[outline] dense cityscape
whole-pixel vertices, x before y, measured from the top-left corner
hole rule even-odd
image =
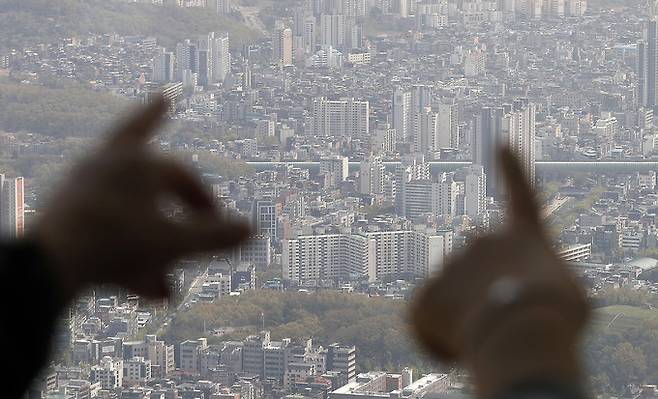
[[[658,20],[656,4],[589,3],[585,0],[289,0],[284,2],[235,0],[108,0],[89,4],[143,13],[176,13],[233,22],[227,30],[199,31],[187,36],[100,30],[25,39],[22,48],[0,38],[0,231],[10,239],[28,235],[52,188],[71,164],[97,142],[103,130],[132,104],[148,103],[161,94],[169,101],[168,124],[150,146],[181,160],[200,173],[218,208],[251,221],[253,236],[236,250],[181,260],[169,274],[171,301],[153,302],[113,287],[96,287],[73,303],[60,320],[52,360],[27,397],[43,398],[292,399],[423,399],[473,395],[468,378],[462,371],[428,361],[405,331],[404,306],[422,280],[439,273],[446,258],[482,232],[493,231],[505,222],[505,192],[496,155],[500,144],[512,147],[541,199],[542,213],[561,259],[569,263],[597,307],[586,352],[592,391],[601,397],[658,397],[658,362],[648,355],[658,351],[658,340],[637,333],[658,319],[658,226],[658,132],[653,115],[658,106]],[[22,4],[0,0],[0,17],[29,12],[42,17],[37,0]],[[179,208],[166,210],[176,218]]]

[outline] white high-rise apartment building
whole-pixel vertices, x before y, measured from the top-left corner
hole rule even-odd
[[[479,165],[473,165],[468,168],[465,179],[464,190],[464,214],[473,219],[475,219],[486,212],[486,176],[483,167]]]
[[[339,14],[322,14],[320,18],[320,44],[323,46],[330,46],[337,49],[344,49],[346,42],[346,20],[345,15]]]
[[[438,106],[438,135],[437,144],[435,150],[450,148],[458,148],[460,144],[459,139],[457,105],[441,102]]]
[[[189,40],[184,40],[186,41],[177,44],[176,49],[176,79],[180,81],[184,80],[186,74],[198,73],[198,57],[197,44],[193,43]]]
[[[184,58],[176,63],[183,69],[183,78],[187,69],[197,75],[197,83],[202,86],[206,86],[214,83],[223,82],[230,71],[230,67],[231,59],[229,49],[229,39],[228,34],[218,35],[214,32],[210,32],[209,34],[200,36],[196,45],[187,42],[181,43],[177,46],[177,54],[180,54]]]
[[[426,277],[431,275],[440,268],[445,256],[452,251],[452,232],[440,232],[396,231],[369,232],[358,234],[336,234],[301,236],[283,242],[283,271],[285,280],[301,281],[345,278],[366,275],[369,281],[388,277],[405,276]]]
[[[414,85],[410,91],[405,91],[401,89],[396,90],[393,101],[393,120],[401,129],[405,129],[406,122],[411,114],[412,125],[410,133],[413,137],[414,151],[421,153],[433,153],[448,148],[457,148],[459,144],[457,107],[453,104],[442,102],[435,104],[433,100],[433,87],[425,85]]]
[[[293,36],[291,28],[279,28],[273,32],[271,45],[272,47],[272,56],[275,63],[285,66],[293,65]]]
[[[524,99],[522,100],[517,100],[512,104],[512,108],[506,117],[505,121],[508,131],[507,135],[509,147],[516,153],[520,160],[527,178],[530,184],[534,186],[535,178],[535,162],[536,112],[536,105]]]
[[[339,100],[330,100],[320,96],[313,101],[312,116],[310,134],[317,136],[345,136],[355,138],[368,139],[370,131],[369,128],[369,117],[370,115],[369,102],[356,100],[352,98],[343,98]]]
[[[454,179],[454,174],[450,173],[441,173],[437,182],[433,184],[432,197],[432,205],[431,209],[433,214],[440,215],[446,215],[453,216],[457,215],[458,203],[458,198],[460,191],[459,185]]]
[[[498,166],[497,153],[501,146],[509,146],[517,155],[520,159],[524,170],[530,184],[534,184],[535,178],[535,120],[536,106],[525,99],[520,99],[511,104],[506,104],[500,107],[483,107],[476,119],[472,145],[474,163],[482,166],[487,177],[487,195],[492,196],[500,196],[504,191]]]
[[[459,147],[459,140],[456,117],[456,106],[449,104],[441,104],[437,107],[438,113],[428,106],[414,115],[413,140],[414,146],[414,150],[419,153],[428,153],[437,152],[442,149],[455,148]]]
[[[211,32],[206,36],[200,37],[199,44],[199,80],[202,81],[203,74],[207,69],[209,84],[219,83],[223,82],[230,71],[231,58],[230,53],[230,45],[228,33],[217,34],[216,32]],[[206,53],[209,60],[204,64],[202,61]]]
[[[392,104],[392,111],[393,127],[396,131],[396,137],[398,142],[407,142],[411,136],[411,133],[413,125],[413,110],[412,93],[401,88],[399,88],[394,92]]]
[[[431,108],[427,107],[420,112],[415,114],[413,119],[414,119],[413,137],[414,151],[418,153],[431,153],[439,149],[439,127],[440,125],[438,113],[433,112]]]
[[[163,83],[172,82],[175,78],[175,58],[173,53],[166,51],[164,47],[160,47],[156,50],[156,54],[153,60],[153,73],[152,80],[156,82]]]
[[[411,155],[404,155],[402,158],[402,163],[396,167],[395,176],[395,202],[397,214],[404,215],[406,211],[406,207],[404,194],[406,185],[415,180],[430,180],[431,176],[429,163],[425,162],[423,155],[413,154]]]
[[[658,103],[658,62],[655,61],[658,59],[658,20],[653,18],[645,23],[643,35],[643,40],[638,41],[638,99],[644,107],[654,109]]]
[[[384,192],[385,178],[385,167],[380,157],[372,156],[365,160],[361,161],[360,165],[359,188],[359,192],[366,195],[381,194]]]
[[[337,156],[332,158],[322,159],[320,163],[320,174],[330,174],[332,183],[335,185],[340,183],[346,180],[348,176],[349,172],[349,161],[348,157]]]
[[[24,215],[24,210],[25,206],[24,199],[24,180],[22,177],[12,178],[7,178],[2,174],[0,174],[0,236],[11,239],[19,238],[23,237],[25,228]]]
[[[447,250],[445,235],[413,231],[386,231],[384,232],[371,232],[364,234],[369,238],[373,239],[376,243],[376,279],[388,277],[403,276],[428,277],[438,271],[446,254],[452,250],[451,245]]]
[[[376,276],[375,263],[375,242],[363,236],[346,234],[329,234],[327,235],[301,236],[291,240],[284,240],[282,256],[284,279],[298,281],[349,278],[357,276],[367,276],[369,281],[374,281]]]
[[[212,70],[213,82],[223,82],[230,71],[231,61],[229,36],[226,32],[221,36],[211,33],[211,44],[213,61]]]

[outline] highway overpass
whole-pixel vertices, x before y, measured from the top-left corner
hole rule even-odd
[[[537,173],[562,174],[577,172],[608,173],[627,173],[651,171],[658,171],[658,161],[536,161],[536,167]],[[273,170],[286,165],[302,168],[315,170],[319,169],[320,162],[316,161],[286,161],[282,162],[246,162],[258,171]],[[431,161],[430,164],[433,171],[435,172],[452,171],[470,165],[471,161]],[[387,169],[392,170],[401,163],[398,161],[385,161],[384,163]],[[360,162],[349,162],[350,171],[354,171],[358,170],[360,166]]]

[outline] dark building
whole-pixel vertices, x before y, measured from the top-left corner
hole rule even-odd
[[[336,343],[335,343],[328,346],[327,357],[327,370],[340,372],[346,375],[348,382],[354,381],[356,377],[356,346],[342,346]]]

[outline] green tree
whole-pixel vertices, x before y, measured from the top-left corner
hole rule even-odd
[[[376,369],[397,370],[400,365],[411,366],[420,370],[436,369],[436,365],[423,352],[419,351],[409,334],[409,326],[405,314],[406,302],[355,295],[347,295],[334,292],[322,292],[312,294],[261,290],[256,292],[248,292],[238,297],[223,298],[211,304],[197,304],[187,311],[178,313],[167,333],[167,339],[173,342],[202,336],[204,320],[208,329],[229,326],[237,329],[236,333],[230,335],[231,339],[241,338],[260,329],[263,315],[266,329],[271,330],[273,339],[313,337],[316,342],[324,345],[336,342],[357,346],[358,350],[358,363],[361,370]]]
[[[248,28],[244,23],[228,17],[218,16],[203,9],[193,9],[174,7],[164,7],[148,4],[118,1],[90,0],[0,0],[0,35],[3,39],[0,43],[0,51],[4,48],[19,48],[40,43],[48,43],[60,38],[81,35],[86,35],[90,32],[99,33],[109,33],[114,32],[125,35],[136,35],[155,36],[164,46],[172,46],[179,41],[213,31],[222,32],[229,32],[232,44],[238,46],[255,40],[259,37],[258,33]]]
[[[615,348],[606,348],[605,355],[609,360],[609,366],[608,378],[610,379],[611,385],[618,393],[625,393],[628,385],[632,383],[639,383],[644,381],[647,371],[646,359],[643,352],[628,342],[623,342],[618,344]]]

